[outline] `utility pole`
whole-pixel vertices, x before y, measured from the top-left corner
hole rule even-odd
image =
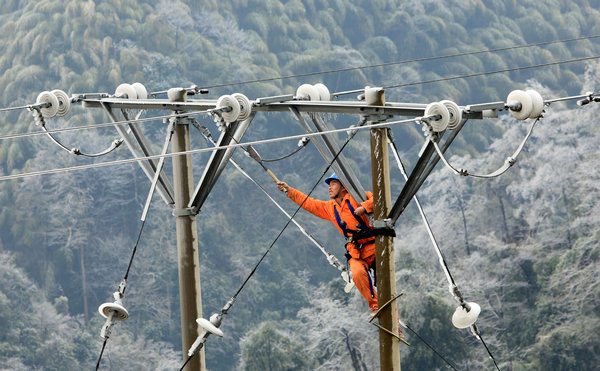
[[[175,201],[173,213],[176,219],[177,248],[181,316],[182,340],[183,359],[187,360],[187,352],[199,334],[196,319],[202,316],[201,292],[196,217],[187,207],[194,189],[191,154],[173,156],[173,182]],[[172,153],[181,152],[190,150],[189,126],[185,118],[177,117],[175,122],[174,133],[172,140]],[[206,371],[204,347],[186,366],[186,371]],[[177,102],[185,102],[187,95],[185,89],[169,89],[168,96],[170,101]]]
[[[375,221],[383,221],[388,215],[391,208],[391,197],[389,173],[389,165],[387,145],[387,128],[376,128],[370,130],[371,155],[374,208],[373,214]],[[396,302],[392,302],[379,312],[379,325],[391,333],[381,330],[379,334],[380,354],[380,370],[385,371],[401,371],[399,341],[397,337],[398,331],[398,315]],[[396,296],[395,267],[393,237],[389,236],[376,236],[376,269],[378,304],[380,308]],[[368,105],[385,106],[385,91],[381,88],[370,88],[366,87],[364,97]],[[379,122],[379,117],[372,121]]]

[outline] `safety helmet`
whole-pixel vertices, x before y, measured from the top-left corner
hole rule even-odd
[[[332,173],[329,177],[325,179],[325,182],[328,186],[331,180],[336,180],[340,182],[341,184],[341,181],[337,175],[335,174],[337,173]]]

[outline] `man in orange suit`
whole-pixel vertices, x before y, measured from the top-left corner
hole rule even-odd
[[[357,240],[352,238],[354,234],[367,231],[372,229],[365,214],[373,212],[373,196],[371,192],[366,192],[367,200],[359,204],[351,196],[335,173],[328,177],[325,181],[329,188],[329,196],[331,200],[326,201],[318,200],[308,197],[303,193],[289,186],[283,180],[277,183],[279,189],[287,193],[287,197],[309,212],[320,218],[331,221],[347,239],[346,248],[346,254],[354,282],[359,291],[368,303],[370,310],[377,310],[377,295],[374,285],[375,283],[369,274],[369,268],[375,268],[375,237],[369,237]]]

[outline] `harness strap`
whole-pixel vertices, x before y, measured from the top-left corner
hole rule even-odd
[[[344,237],[348,237],[348,232],[346,227],[346,223],[342,221],[340,216],[334,204],[334,212],[337,224],[341,228],[344,233]]]
[[[348,207],[351,212],[352,216],[358,221],[361,230],[367,230],[371,228],[364,222],[364,220],[357,215],[355,214],[355,210],[352,206],[350,202],[350,200],[346,199]]]
[[[342,221],[337,209],[334,204],[334,212],[337,223],[344,233],[345,237],[353,236],[358,231],[356,230],[348,229],[346,222]],[[347,205],[350,211],[353,216],[358,222],[360,227],[360,231],[367,231],[371,229],[365,222],[364,220],[355,214],[355,210],[347,198]]]
[[[352,236],[352,242],[356,242],[356,241],[372,237],[379,236],[385,236],[396,237],[395,229],[390,228],[373,228],[373,229],[357,231]]]

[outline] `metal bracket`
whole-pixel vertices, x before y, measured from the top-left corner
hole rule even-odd
[[[389,119],[393,118],[393,115],[379,114],[367,114],[361,116],[361,119],[370,122],[370,124],[374,124],[387,121]]]
[[[280,103],[290,101],[295,97],[291,94],[287,95],[284,95],[267,97],[259,98],[256,101],[256,105],[259,106],[267,105],[271,103]]]
[[[392,219],[388,218],[381,220],[374,220],[372,226],[376,229],[393,229],[394,227],[393,222],[392,224]]]
[[[188,216],[192,216],[197,214],[193,207],[192,209],[191,207],[186,208],[174,209],[172,211],[172,215],[176,217]]]

